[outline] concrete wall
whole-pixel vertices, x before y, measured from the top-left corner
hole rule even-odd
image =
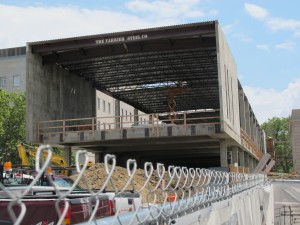
[[[31,53],[30,44],[27,47],[27,67],[26,78],[27,82],[26,86],[27,106],[26,116],[27,142],[38,143],[37,127],[38,121],[64,119],[73,118],[94,117],[96,116],[96,95],[95,90],[90,82],[87,81],[54,64],[46,65],[42,65],[42,60],[40,56]]]
[[[97,129],[114,129],[115,127],[114,125],[115,121],[115,117],[114,119],[115,113],[115,99],[110,96],[103,93],[99,91],[96,91],[96,107],[97,125]]]
[[[134,107],[132,107],[132,106],[125,103],[121,101],[120,104],[120,116],[122,116],[123,120],[123,127],[131,127],[131,126],[134,122]]]
[[[240,128],[239,105],[238,88],[237,71],[237,67],[228,45],[225,39],[225,37],[218,23],[216,23],[216,30],[217,52],[218,68],[219,84],[220,106],[221,127],[221,131],[222,131],[228,134],[236,141],[240,144]]]
[[[10,92],[17,92],[22,91],[20,92],[25,92],[26,86],[26,55],[20,55],[18,56],[0,57],[0,79],[4,79],[6,84],[2,85],[0,81],[0,88]],[[14,78],[14,76],[19,76],[20,80],[19,86],[15,86],[13,82]]]
[[[292,151],[293,157],[294,169],[298,174],[300,171],[300,138],[299,140],[300,134],[300,109],[293,109],[292,112],[290,123],[290,131],[292,142]]]

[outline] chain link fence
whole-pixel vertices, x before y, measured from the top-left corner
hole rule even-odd
[[[162,163],[155,166],[151,163],[145,163],[142,172],[143,181],[142,185],[137,185],[136,181],[138,169],[136,159],[127,159],[127,177],[121,188],[116,185],[116,178],[112,178],[116,171],[116,156],[108,154],[104,156],[104,164],[105,174],[98,177],[102,180],[101,186],[96,189],[90,187],[88,179],[85,175],[89,162],[87,151],[81,150],[76,152],[76,175],[74,180],[68,188],[59,186],[48,169],[51,165],[52,149],[49,145],[39,146],[36,154],[35,167],[35,174],[30,178],[30,182],[26,185],[5,185],[0,182],[0,224],[36,224],[42,225],[61,224],[171,224],[179,218],[186,218],[196,212],[202,212],[215,204],[228,200],[246,191],[264,187],[269,185],[269,181],[265,175],[259,174],[232,173],[207,169],[170,166],[166,168]],[[87,187],[83,190],[78,189],[78,183],[85,183]],[[84,163],[80,164],[78,159],[84,157]],[[41,182],[47,182],[51,186],[44,186]],[[42,157],[45,150],[48,154],[46,158]],[[123,208],[129,206],[125,214]],[[140,202],[133,198],[142,198]],[[110,193],[106,192],[109,187]],[[3,174],[4,178],[8,175]],[[28,221],[35,221],[34,223]]]

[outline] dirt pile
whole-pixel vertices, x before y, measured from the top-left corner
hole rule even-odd
[[[84,188],[96,189],[100,189],[103,185],[106,180],[107,176],[105,169],[105,165],[102,163],[98,163],[88,169],[84,173],[85,179],[82,178],[79,183],[80,186]],[[129,179],[127,169],[122,167],[116,166],[112,176],[111,180],[105,188],[106,191],[121,191],[125,186]],[[132,190],[136,192],[140,190],[144,185],[146,180],[145,171],[138,168],[132,181],[126,189],[132,191]],[[154,196],[150,194],[150,190],[153,190],[157,184],[159,180],[156,171],[154,171],[151,178],[146,187],[142,193],[142,198],[144,202],[153,202]],[[160,199],[162,196],[161,189],[160,186],[155,193],[159,195]],[[77,179],[77,175],[70,176],[73,180]]]

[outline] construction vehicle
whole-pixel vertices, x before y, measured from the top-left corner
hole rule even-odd
[[[19,156],[22,162],[22,166],[30,166],[30,163],[29,158],[34,158],[35,160],[37,148],[29,146],[28,147],[32,149],[24,149],[26,148],[22,145],[18,144],[17,147],[19,154]],[[54,153],[52,155],[52,162],[53,166],[55,166],[62,167],[62,170],[59,171],[59,173],[63,175],[68,176],[68,170],[63,170],[63,169],[64,168],[68,167],[67,160],[66,162],[65,158]],[[47,152],[43,152],[43,157],[46,158],[47,156]]]

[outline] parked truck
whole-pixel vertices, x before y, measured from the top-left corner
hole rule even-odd
[[[20,225],[45,225],[43,224],[52,225],[57,224],[59,219],[59,215],[55,208],[55,204],[59,199],[59,195],[54,187],[38,186],[34,186],[26,196],[22,200],[26,207],[26,212]],[[88,221],[95,207],[97,199],[100,201],[96,213],[95,218],[101,218],[111,216],[111,204],[109,203],[109,199],[107,195],[97,195],[96,197],[86,192],[75,192],[77,193],[72,193],[66,196],[63,201],[60,201],[59,208],[62,213],[67,202],[69,203],[68,210],[64,219],[64,224],[69,225]],[[0,221],[8,221],[12,222],[9,212],[8,204],[12,201],[4,191],[0,191]],[[21,194],[27,187],[25,186],[6,187],[9,192],[13,195]],[[17,216],[20,212],[20,209],[18,205],[13,207],[14,212]],[[59,190],[63,192],[64,188]],[[65,191],[69,191],[66,188]]]
[[[5,186],[5,191],[0,189],[0,224],[12,224],[13,221],[9,212],[9,204],[13,201],[7,191],[13,196],[19,196],[27,190],[30,191],[22,198],[21,202],[25,204],[26,208],[26,212],[22,220],[21,225],[55,225],[59,220],[59,214],[56,209],[55,204],[59,202],[60,211],[63,211],[67,202],[69,205],[68,210],[64,219],[64,224],[69,225],[88,221],[92,213],[96,206],[97,201],[99,201],[95,216],[96,219],[106,217],[112,215],[113,210],[113,206],[107,195],[101,194],[94,196],[77,186],[74,190],[70,191],[74,181],[67,177],[60,175],[53,175],[51,181],[47,180],[47,177],[43,176],[32,186],[27,186],[34,181],[34,175],[28,174],[17,173],[13,170],[10,162],[5,162],[2,167],[1,171],[0,180],[1,184]],[[20,211],[19,205],[15,205],[12,209],[15,215],[19,215]],[[59,200],[61,193],[69,193],[63,200]],[[56,183],[57,189],[54,188],[53,183]]]

